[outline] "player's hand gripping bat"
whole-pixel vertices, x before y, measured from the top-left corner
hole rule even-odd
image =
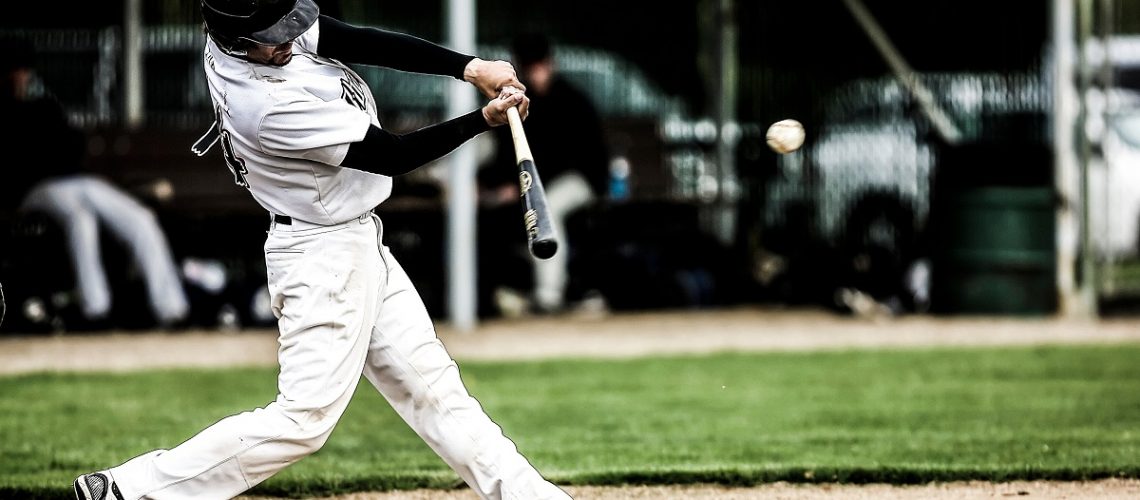
[[[533,256],[540,259],[548,259],[556,253],[558,247],[557,236],[551,221],[545,192],[534,162],[527,140],[520,115],[516,107],[511,107],[507,111],[519,171],[520,195],[524,211],[523,220],[530,251]]]

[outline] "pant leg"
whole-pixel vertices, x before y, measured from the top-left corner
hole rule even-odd
[[[563,306],[568,278],[568,248],[566,244],[566,220],[570,214],[595,200],[589,185],[583,176],[575,172],[568,172],[556,177],[550,185],[543,185],[547,195],[547,205],[555,232],[563,241],[563,246],[549,259],[534,261],[534,298],[540,307],[547,310],[557,310]]]
[[[518,451],[515,445],[489,417],[464,386],[457,366],[437,337],[429,315],[411,281],[387,248],[382,249],[388,269],[388,281],[384,288],[364,370],[365,376],[424,441],[483,498],[540,500],[570,498],[563,491],[547,481]]]
[[[85,176],[79,180],[83,189],[85,202],[105,225],[111,233],[125,244],[144,277],[152,311],[160,322],[169,323],[184,319],[189,311],[189,304],[179,274],[164,233],[152,211],[124,191],[97,177]]]
[[[39,211],[51,217],[60,227],[67,243],[81,308],[85,317],[92,320],[105,318],[111,309],[111,293],[102,263],[98,219],[85,202],[80,182],[75,178],[61,178],[46,181],[38,185],[29,192],[23,201],[21,209],[25,211]]]
[[[271,232],[266,244],[266,262],[273,309],[280,321],[278,397],[266,407],[225,418],[173,449],[145,454],[110,470],[126,499],[210,499],[234,497],[323,446],[348,404],[359,381],[376,313],[375,307],[385,270],[375,246],[376,230],[372,224],[356,224],[350,227],[319,233],[303,232],[293,235]]]

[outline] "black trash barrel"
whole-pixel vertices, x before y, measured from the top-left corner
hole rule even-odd
[[[976,187],[946,195],[943,206],[948,212],[942,220],[943,247],[936,251],[933,263],[935,278],[932,291],[932,306],[937,312],[951,313],[1035,315],[1052,313],[1056,309],[1055,196],[1052,188],[1008,187]]]
[[[931,252],[931,310],[937,313],[999,315],[1048,315],[1057,310],[1056,268],[1056,192],[1051,182],[1052,163],[1047,150],[1011,144],[989,144],[963,148],[946,157],[951,160],[940,167],[941,185],[935,188],[930,229],[935,235]]]

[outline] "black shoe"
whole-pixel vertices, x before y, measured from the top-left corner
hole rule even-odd
[[[106,500],[110,499],[119,500],[125,500],[112,478],[109,472],[104,471],[80,475],[76,478],[73,484],[77,500]]]

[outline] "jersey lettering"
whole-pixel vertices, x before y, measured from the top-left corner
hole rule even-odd
[[[234,180],[236,184],[247,189],[251,189],[246,178],[248,171],[244,160],[236,155],[233,148],[230,135],[228,131],[222,129],[220,135],[220,140],[227,165],[234,176]]]
[[[361,87],[359,82],[347,80],[343,78],[340,80],[342,88],[342,98],[352,105],[363,111],[367,111],[367,102],[364,91]]]

